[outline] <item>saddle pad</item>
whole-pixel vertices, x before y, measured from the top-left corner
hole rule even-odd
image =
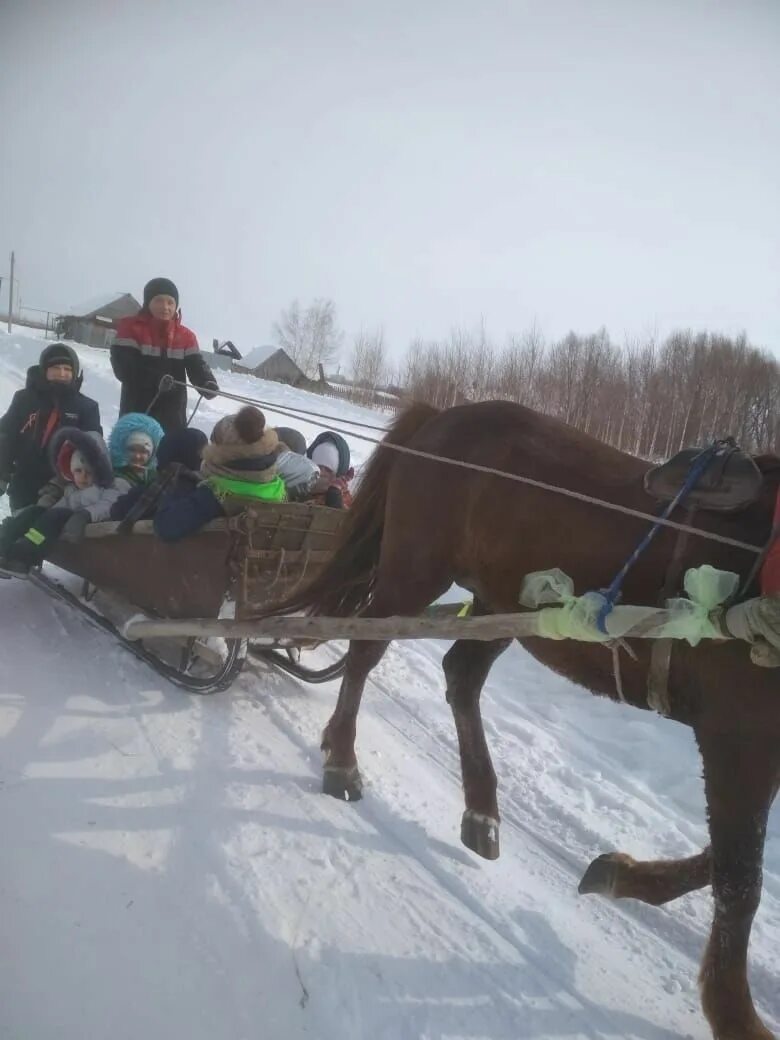
[[[734,512],[745,508],[754,502],[761,492],[764,478],[752,457],[743,452],[730,437],[723,442],[700,477],[685,499],[686,507],[722,512]],[[706,449],[690,448],[679,452],[666,462],[647,471],[644,478],[644,489],[655,499],[667,503],[673,500],[684,484],[693,464]]]

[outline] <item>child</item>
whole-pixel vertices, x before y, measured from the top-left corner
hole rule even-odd
[[[171,497],[181,497],[193,491],[203,479],[200,471],[202,450],[208,442],[206,434],[192,427],[163,435],[156,454],[157,472],[154,480],[148,485],[135,485],[111,507],[111,520],[121,521],[120,531],[130,531],[135,521],[153,516],[160,503]]]
[[[312,501],[319,504],[340,509],[349,509],[352,503],[352,497],[348,486],[355,474],[350,464],[350,451],[347,443],[341,435],[333,431],[327,431],[318,435],[309,448],[307,455],[320,469],[321,477],[315,486]]]
[[[116,477],[121,478],[126,484],[125,491],[133,486],[146,485],[154,479],[155,454],[164,432],[156,420],[147,415],[139,413],[128,413],[119,419],[109,434],[108,444],[112,466]]]
[[[28,507],[4,522],[0,539],[0,553],[4,558],[0,565],[6,573],[25,576],[31,567],[41,562],[52,542],[59,538],[71,541],[80,541],[88,524],[108,519],[111,507],[122,492],[113,475],[107,449],[99,434],[66,427],[58,431],[52,439],[50,448],[56,477],[46,485],[39,504]]]
[[[320,476],[320,469],[306,455],[306,441],[300,432],[291,428],[277,427],[276,431],[279,441],[276,457],[277,472],[284,482],[289,501],[303,501],[309,499]]]
[[[114,374],[121,384],[120,416],[133,412],[147,412],[157,419],[166,432],[186,427],[187,390],[184,384],[160,393],[160,381],[164,375],[169,375],[179,383],[185,384],[188,379],[195,386],[206,390],[203,396],[211,400],[218,388],[212,372],[200,351],[195,334],[181,323],[178,289],[170,279],[156,278],[148,282],[144,289],[142,310],[135,316],[118,321],[116,337],[111,347],[111,361]]]
[[[234,415],[225,416],[214,426],[210,441],[203,450],[201,472],[206,478],[194,491],[182,497],[170,498],[161,503],[154,518],[155,531],[164,541],[174,541],[193,533],[212,520],[224,516],[236,515],[257,502],[280,502],[286,499],[285,486],[276,469],[276,456],[279,440],[275,430],[266,427],[264,414],[253,406],[246,406]]]
[[[37,365],[28,369],[25,388],[15,393],[8,411],[0,420],[0,495],[8,491],[12,513],[37,502],[39,489],[53,476],[48,448],[54,433],[64,425],[102,434],[98,403],[79,393],[83,381],[77,353],[65,343],[54,343],[44,348]]]

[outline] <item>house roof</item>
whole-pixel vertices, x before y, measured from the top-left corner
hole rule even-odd
[[[225,356],[237,360],[241,360],[242,356],[237,347],[229,340],[219,343],[215,339],[214,353],[219,356]]]
[[[69,308],[68,315],[83,318],[87,318],[99,315],[110,317],[119,317],[131,315],[141,308],[141,304],[129,293],[111,293],[90,299],[77,306]]]
[[[283,354],[291,364],[296,365],[289,357],[284,349],[275,345],[268,345],[255,348],[241,360],[241,367],[254,370],[277,354]]]

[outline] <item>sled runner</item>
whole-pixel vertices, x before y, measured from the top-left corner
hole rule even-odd
[[[124,647],[170,681],[192,692],[213,693],[228,688],[239,674],[248,655],[265,660],[307,682],[325,682],[343,673],[343,658],[321,668],[307,667],[300,658],[302,648],[311,647],[311,640],[225,638],[215,641],[189,637],[151,641],[127,639],[123,633],[124,622],[136,615],[159,619],[220,618],[244,621],[262,613],[316,576],[330,556],[344,512],[306,503],[262,504],[235,517],[213,521],[192,537],[166,544],[154,534],[151,521],[137,521],[131,533],[121,532],[119,523],[92,524],[81,543],[57,542],[46,559],[66,573],[61,579],[49,569],[31,572],[30,579],[38,588],[77,609],[100,629],[110,632]],[[82,579],[74,587],[67,574]]]

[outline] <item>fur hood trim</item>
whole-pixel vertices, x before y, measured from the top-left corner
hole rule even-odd
[[[114,479],[108,450],[101,436],[93,431],[83,431],[74,427],[62,427],[53,434],[49,447],[50,459],[56,474],[69,482],[73,480],[70,466],[73,452],[77,450],[84,456],[93,473],[95,484],[105,488],[111,487]]]

